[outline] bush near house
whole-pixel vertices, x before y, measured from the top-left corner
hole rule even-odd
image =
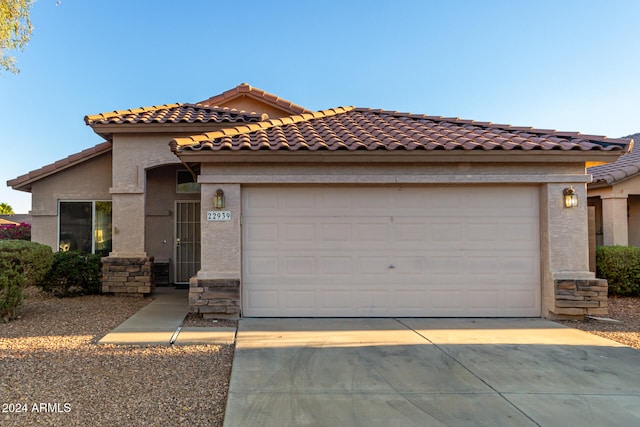
[[[10,224],[8,225],[0,225],[0,240],[22,240],[31,241],[31,225],[26,223],[21,223],[17,225]]]
[[[94,254],[90,254],[80,251],[69,251],[67,252],[58,252],[53,255],[53,263],[49,271],[39,285],[40,288],[47,292],[59,297],[67,297],[91,294],[96,294],[100,292],[101,265],[101,259],[100,255]]]
[[[621,296],[640,296],[640,247],[614,246],[602,246],[597,248],[596,253],[596,276],[600,278],[607,279],[609,288],[609,294]]]
[[[0,318],[3,322],[7,322],[14,318],[16,310],[21,304],[23,299],[23,291],[25,283],[25,278],[12,263],[4,259],[0,258]]]
[[[50,247],[42,244],[20,240],[0,240],[0,316],[5,323],[15,317],[15,312],[22,302],[23,298],[24,286],[38,284],[45,276],[52,265],[53,255]]]

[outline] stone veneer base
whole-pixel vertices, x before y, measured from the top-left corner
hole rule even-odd
[[[599,279],[563,279],[555,280],[555,309],[552,311],[553,317],[560,317],[564,318],[573,317],[583,317],[589,315],[598,315],[596,316],[608,315],[607,300],[608,302],[608,283],[606,279]]]
[[[236,319],[240,317],[240,279],[199,279],[194,277],[190,280],[189,295],[189,300],[190,312],[201,315],[204,319],[211,318]]]

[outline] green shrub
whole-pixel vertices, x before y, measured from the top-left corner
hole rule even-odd
[[[0,259],[12,263],[17,270],[24,275],[26,282],[28,286],[40,283],[51,267],[53,260],[53,253],[49,246],[34,242],[19,240],[0,240]]]
[[[22,302],[23,298],[23,291],[25,284],[25,280],[24,276],[19,270],[15,264],[7,259],[0,258],[0,320],[7,322],[14,318],[16,310]]]
[[[94,254],[88,254],[81,251],[69,251],[67,252],[58,252],[54,254],[52,267],[39,286],[45,291],[59,297],[65,297],[100,293],[101,261],[101,256]]]
[[[0,316],[3,321],[8,321],[15,317],[15,312],[23,300],[23,292],[25,285],[32,285],[37,283],[45,276],[51,265],[53,257],[51,247],[33,242],[18,240],[0,240]]]
[[[596,253],[596,276],[600,278],[607,279],[609,287],[609,294],[623,296],[640,296],[640,248],[636,247],[616,246],[602,246],[597,248]]]

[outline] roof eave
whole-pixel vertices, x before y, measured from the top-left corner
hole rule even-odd
[[[91,148],[67,157],[63,159],[23,175],[7,181],[7,186],[18,191],[31,192],[32,184],[40,180],[87,161],[110,152],[112,147],[110,142],[104,142]]]
[[[306,150],[291,151],[281,150],[260,150],[216,151],[208,150],[194,151],[186,149],[178,150],[177,146],[173,140],[171,148],[175,155],[183,161],[194,162],[222,162],[251,161],[262,162],[285,161],[314,162],[322,161],[351,162],[405,162],[409,159],[413,162],[433,162],[437,163],[450,162],[538,163],[542,162],[561,163],[585,163],[590,161],[606,159],[612,162],[622,154],[620,150],[610,151],[551,151],[493,150],[489,151],[479,150],[468,151],[462,150],[415,150],[411,151],[399,150],[392,151],[386,150],[371,151],[361,150],[350,151],[346,150],[333,151],[325,150],[310,151]]]
[[[217,131],[226,127],[235,126],[239,124],[230,122],[218,123],[213,122],[209,123],[147,123],[125,124],[97,124],[89,125],[95,133],[107,140],[111,142],[114,134],[129,134],[152,133],[179,134],[194,134]]]

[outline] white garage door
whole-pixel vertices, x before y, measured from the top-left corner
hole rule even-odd
[[[435,317],[519,317],[540,316],[540,287],[538,190],[534,187],[512,186],[368,187],[323,187],[249,187],[243,189],[243,266],[242,289],[243,315],[251,317],[317,316],[322,317],[397,316]]]

